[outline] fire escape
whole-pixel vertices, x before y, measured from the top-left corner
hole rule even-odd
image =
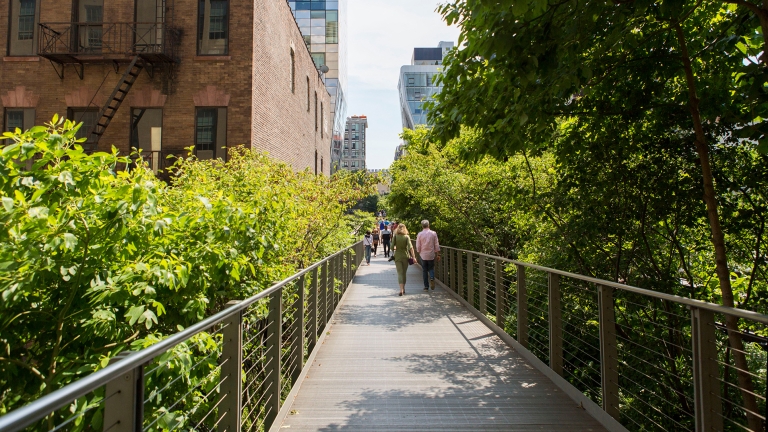
[[[39,55],[49,60],[60,78],[64,79],[64,73],[67,66],[72,66],[81,80],[85,77],[85,65],[112,63],[116,73],[123,71],[122,75],[109,97],[98,113],[96,123],[88,133],[88,143],[83,147],[88,151],[95,150],[100,139],[104,134],[142,71],[146,70],[150,77],[154,78],[156,70],[164,68],[171,70],[178,61],[177,50],[179,43],[180,33],[172,24],[173,0],[156,0],[156,20],[152,22],[80,22],[40,23]]]

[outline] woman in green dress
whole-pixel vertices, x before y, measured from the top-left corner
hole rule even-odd
[[[393,241],[394,259],[396,266],[398,277],[398,281],[400,288],[399,296],[403,296],[405,292],[406,276],[409,265],[409,259],[413,259],[413,249],[406,225],[402,223],[398,225]]]

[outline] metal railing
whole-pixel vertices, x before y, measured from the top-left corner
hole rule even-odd
[[[176,57],[175,49],[178,44],[178,34],[164,22],[124,22],[116,23],[102,22],[98,23],[82,22],[59,22],[57,23],[40,23],[39,54],[43,56],[65,55],[69,56],[86,55],[116,56],[151,55],[162,56],[170,60]]]
[[[363,255],[362,242],[357,242],[248,299],[230,302],[224,310],[190,327],[139,351],[124,353],[111,360],[110,365],[0,418],[0,431],[49,430],[154,431],[179,429],[186,430],[267,431],[280,411],[281,405],[300,376],[310,352],[314,349],[351,281]]]
[[[436,266],[436,278],[533,355],[613,418],[631,430],[655,431],[672,430],[720,431],[725,430],[764,430],[766,409],[767,335],[768,316],[748,311],[658,292],[466,250],[443,247],[443,256]],[[724,325],[727,317],[738,320],[738,331],[730,331],[741,340],[741,346],[733,346]],[[746,367],[735,360],[738,353],[746,362]]]

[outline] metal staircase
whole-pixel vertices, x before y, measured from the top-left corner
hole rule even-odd
[[[139,55],[135,55],[132,59],[106,103],[101,109],[98,116],[98,121],[89,135],[94,138],[88,144],[95,149],[100,139],[104,134],[109,125],[145,66],[144,62]]]

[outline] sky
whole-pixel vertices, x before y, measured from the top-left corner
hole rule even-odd
[[[459,28],[447,26],[435,9],[443,1],[425,0],[348,0],[348,31],[347,35],[348,53],[348,80],[347,84],[348,104],[347,115],[367,115],[369,124],[367,138],[367,169],[387,169],[393,161],[396,146],[401,142],[399,138],[402,128],[397,87],[400,67],[410,63],[414,47],[436,47],[440,41],[458,41]]]

